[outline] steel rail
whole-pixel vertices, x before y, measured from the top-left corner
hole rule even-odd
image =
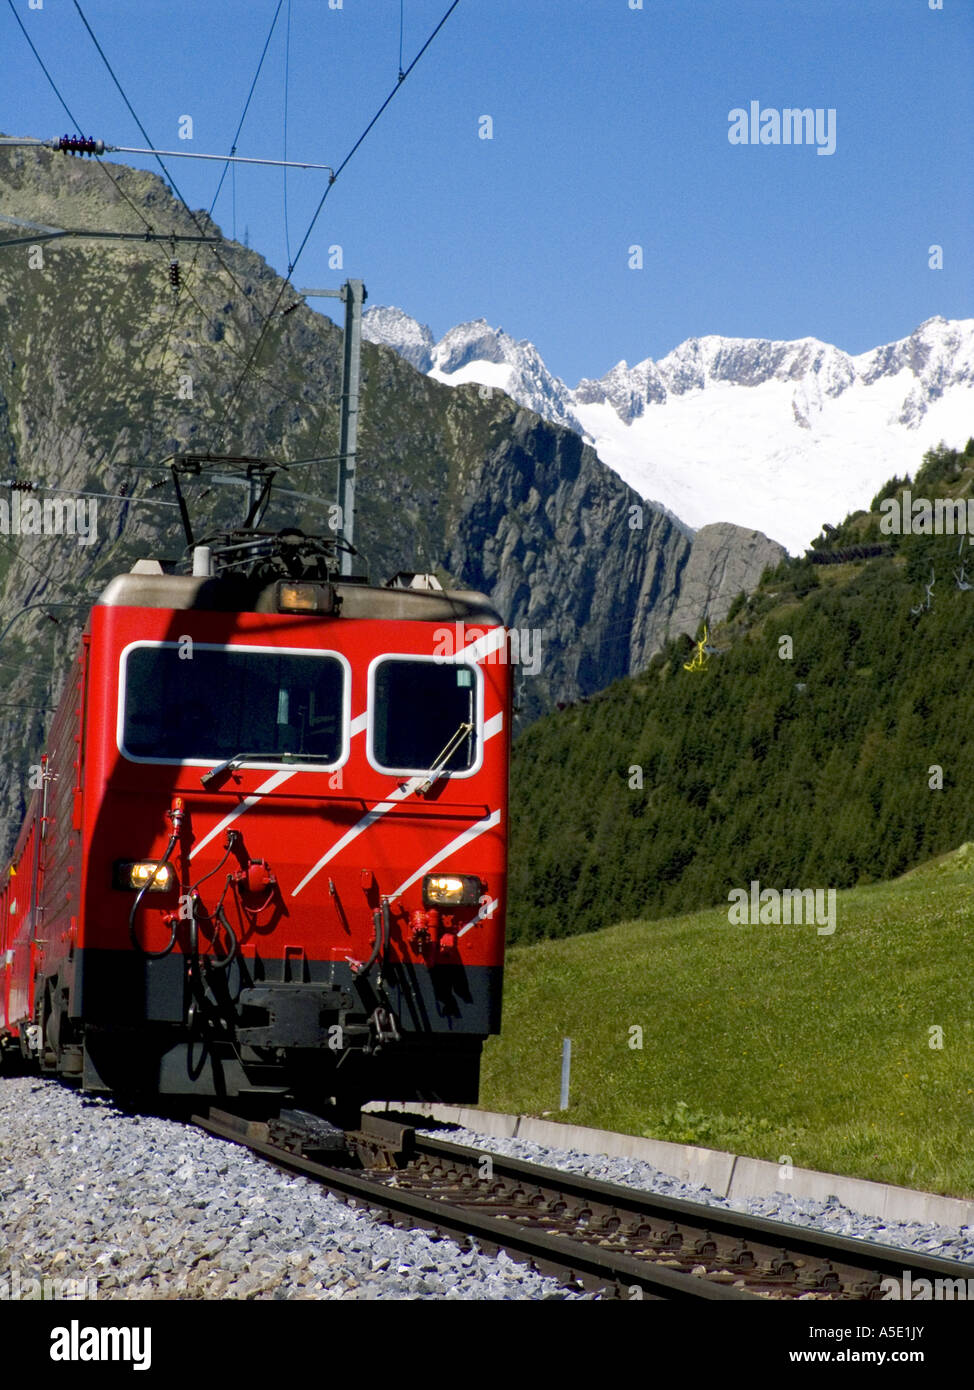
[[[343,1197],[364,1202],[389,1220],[405,1217],[422,1226],[508,1252],[573,1287],[597,1288],[629,1298],[792,1301],[803,1296],[851,1301],[880,1299],[883,1276],[901,1285],[908,1279],[968,1280],[974,1272],[970,1264],[628,1188],[415,1133],[410,1125],[374,1115],[362,1115],[361,1130],[330,1133],[367,1164],[366,1173],[322,1163],[319,1119],[296,1111],[268,1124],[217,1111],[193,1121],[211,1133],[242,1144],[282,1168],[308,1175]]]
[[[416,1136],[414,1152],[428,1159],[472,1167],[488,1155],[493,1176],[530,1185],[550,1198],[562,1198],[636,1219],[668,1222],[673,1229],[746,1248],[757,1261],[767,1262],[796,1259],[818,1259],[821,1268],[836,1279],[846,1299],[875,1297],[875,1286],[882,1277],[904,1283],[908,1272],[911,1279],[972,1279],[974,1265],[889,1245],[800,1226],[671,1197],[539,1166],[487,1150],[477,1150],[426,1136]]]
[[[668,1222],[692,1231],[747,1244],[756,1256],[796,1255],[831,1262],[842,1283],[848,1284],[852,1278],[876,1275],[902,1280],[907,1271],[915,1278],[943,1279],[974,1278],[974,1264],[951,1260],[887,1244],[827,1232],[610,1183],[518,1160],[487,1150],[478,1150],[425,1136],[415,1136],[415,1152],[434,1160],[474,1167],[485,1156],[490,1158],[493,1176],[529,1184],[544,1193],[628,1214],[632,1217]]]
[[[193,1123],[211,1134],[241,1144],[281,1168],[308,1176],[340,1195],[360,1201],[384,1214],[405,1216],[416,1224],[487,1247],[505,1250],[543,1273],[550,1273],[570,1287],[608,1288],[623,1296],[673,1300],[754,1301],[757,1296],[740,1288],[701,1279],[671,1268],[546,1232],[524,1229],[510,1221],[416,1194],[382,1179],[323,1164],[285,1150],[253,1133],[263,1126],[232,1122],[233,1117],[224,1115],[220,1119],[193,1116]]]

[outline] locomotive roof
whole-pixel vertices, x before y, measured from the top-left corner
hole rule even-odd
[[[230,612],[277,612],[277,583],[260,585],[239,577],[214,577],[145,573],[127,573],[112,578],[97,600],[97,605]],[[341,601],[340,616],[346,619],[370,619],[500,625],[504,621],[486,596],[474,590],[426,590],[338,582],[331,584]]]

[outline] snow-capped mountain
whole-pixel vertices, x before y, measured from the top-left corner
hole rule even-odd
[[[437,342],[428,328],[396,308],[371,308],[364,316],[363,333],[370,341],[386,343],[435,379],[454,385],[473,383],[498,388],[543,417],[577,431],[593,443],[600,458],[638,492],[695,527],[724,520],[764,532],[801,553],[823,525],[867,505],[880,486],[894,474],[916,473],[925,451],[941,441],[960,448],[974,432],[974,320],[929,319],[909,337],[853,357],[812,337],[789,342],[709,336],[687,340],[658,361],[647,359],[631,367],[623,360],[599,379],[584,379],[573,389],[549,372],[536,348],[478,320],[455,327]]]
[[[500,329],[493,329],[482,319],[456,327],[437,342],[428,326],[422,325],[397,308],[375,307],[363,314],[363,336],[370,341],[389,345],[419,370],[449,384],[458,385],[471,382],[499,388],[546,419],[585,434],[586,430],[571,408],[572,392],[556,377],[549,373],[537,349],[527,341],[516,342]]]

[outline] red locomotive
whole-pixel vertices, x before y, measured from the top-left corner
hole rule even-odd
[[[52,728],[32,800],[0,893],[0,1040],[51,1072],[74,1078],[88,1091],[236,1096],[264,1092],[342,1099],[476,1099],[482,1043],[499,1030],[504,939],[510,691],[506,630],[484,595],[442,590],[430,579],[376,587],[337,574],[332,546],[292,531],[271,535],[250,529],[195,550],[194,574],[168,573],[154,560],[112,580],[93,607]]]

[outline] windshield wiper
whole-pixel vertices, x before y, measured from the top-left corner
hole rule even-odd
[[[215,780],[232,771],[242,763],[252,761],[287,763],[301,762],[323,757],[322,755],[287,752],[242,752],[234,755],[202,775],[200,779],[202,785],[205,789]]]
[[[472,721],[463,721],[435,761],[433,766],[425,780],[416,790],[419,795],[426,796],[442,775],[448,762],[465,738],[473,731],[474,725]]]

